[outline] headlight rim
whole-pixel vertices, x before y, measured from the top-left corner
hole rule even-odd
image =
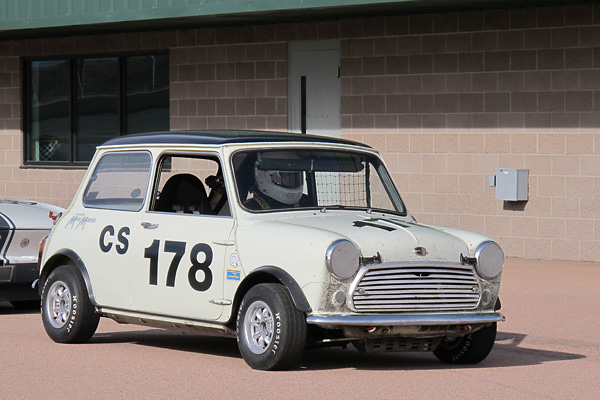
[[[351,241],[347,239],[338,239],[331,243],[327,249],[325,256],[326,266],[328,273],[337,279],[343,281],[345,281],[351,278],[357,273],[360,268],[360,258],[361,254],[359,248]],[[347,243],[351,245],[356,251],[356,268],[353,268],[353,272],[347,276],[340,275],[334,268],[334,263],[333,258],[336,247],[343,243]]]
[[[479,275],[485,279],[490,280],[497,278],[501,274],[503,270],[505,261],[505,257],[504,253],[502,249],[496,242],[491,240],[487,240],[479,244],[475,252],[475,258],[477,261],[475,267]],[[497,273],[489,274],[484,270],[482,265],[486,261],[481,259],[482,253],[485,248],[490,245],[496,246],[502,255],[502,262],[498,272]]]

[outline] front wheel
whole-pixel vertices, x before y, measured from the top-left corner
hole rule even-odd
[[[457,364],[475,364],[484,360],[489,354],[494,346],[498,324],[494,322],[491,326],[482,329],[473,333],[451,341],[443,341],[434,351],[434,355],[442,362]]]
[[[94,307],[90,300],[81,274],[75,267],[65,265],[57,268],[51,272],[43,287],[42,296],[42,317],[44,328],[51,339],[59,343],[82,343],[88,341],[93,335],[99,323],[99,315],[95,312]]]
[[[254,286],[246,293],[239,307],[236,324],[238,347],[243,358],[250,367],[261,370],[279,370],[289,368],[297,364],[304,350],[306,342],[307,329],[304,314],[296,308],[287,290],[280,284],[265,283]]]

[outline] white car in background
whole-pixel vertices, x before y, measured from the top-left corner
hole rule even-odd
[[[497,322],[505,320],[499,312],[498,294],[504,261],[503,252],[493,239],[471,232],[416,223],[406,208],[379,154],[367,145],[336,138],[277,132],[218,131],[214,132],[174,132],[126,136],[110,140],[98,148],[74,200],[50,233],[41,261],[40,282],[43,322],[48,335],[58,343],[86,342],[94,333],[101,315],[123,322],[197,333],[236,337],[241,355],[252,368],[268,370],[295,367],[306,347],[353,345],[360,350],[374,352],[397,351],[432,351],[442,362],[475,364],[487,357],[495,342]]]
[[[38,278],[39,272],[37,264],[41,241],[47,236],[51,229],[55,220],[64,209],[53,205],[34,201],[10,199],[0,199],[0,300],[8,301],[17,308],[39,307],[39,293],[31,286]]]

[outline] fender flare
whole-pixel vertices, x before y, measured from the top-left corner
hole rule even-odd
[[[312,312],[312,309],[301,288],[298,284],[292,277],[292,276],[282,269],[275,266],[262,266],[251,272],[244,280],[246,282],[252,282],[254,277],[260,274],[267,274],[273,276],[287,288],[297,309],[303,312],[308,313]]]
[[[84,263],[80,256],[71,249],[60,249],[46,261],[40,275],[40,285],[38,285],[40,296],[42,295],[42,291],[46,280],[52,271],[57,267],[64,264],[66,258],[71,261],[80,272],[87,290],[91,302],[94,306],[98,306],[95,300],[88,272]],[[50,266],[50,269],[46,268]]]

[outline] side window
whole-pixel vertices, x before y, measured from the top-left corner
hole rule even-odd
[[[208,156],[204,157],[176,156],[169,155],[162,158],[160,162],[151,210],[155,211],[192,214],[213,215],[222,215],[227,216],[231,215],[220,162],[218,158]]]
[[[142,209],[148,185],[151,165],[151,155],[146,152],[119,152],[105,154],[98,163],[91,177],[83,197],[83,203],[85,207],[129,211],[138,211]]]

